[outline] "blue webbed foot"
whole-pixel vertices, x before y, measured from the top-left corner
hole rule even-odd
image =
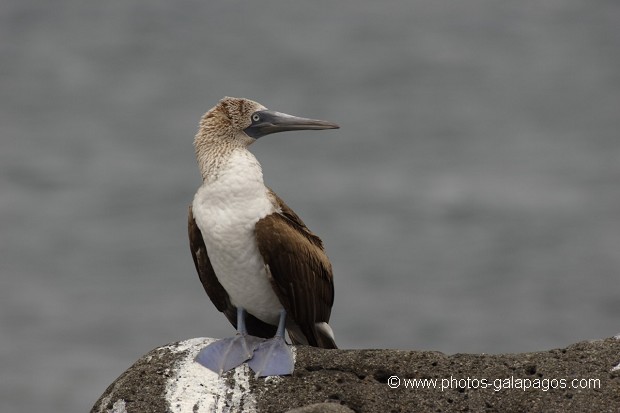
[[[294,358],[290,346],[287,345],[283,337],[277,336],[260,343],[254,352],[253,358],[247,363],[255,373],[257,377],[284,375],[289,375],[293,373],[294,367]]]
[[[232,337],[222,339],[210,344],[201,350],[196,357],[197,362],[220,375],[224,372],[233,369],[252,357],[255,350],[265,339],[239,333]]]
[[[247,363],[255,373],[257,377],[287,375],[293,374],[294,368],[294,359],[291,348],[287,345],[284,337],[285,333],[286,311],[283,309],[280,310],[278,328],[275,337],[267,340],[259,344],[255,351],[252,359]]]

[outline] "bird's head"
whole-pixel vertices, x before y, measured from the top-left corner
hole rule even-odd
[[[225,97],[219,101],[217,105],[208,111],[203,117],[200,124],[200,129],[195,144],[200,144],[202,140],[213,139],[219,139],[225,141],[240,143],[247,146],[254,142],[259,138],[269,134],[286,131],[333,129],[340,128],[337,124],[321,120],[311,119],[294,116],[279,112],[269,110],[259,103],[245,98],[239,98]]]
[[[196,155],[203,179],[207,179],[224,159],[227,152],[240,147],[245,148],[261,137],[270,134],[284,131],[334,129],[339,128],[335,123],[319,120],[298,117],[270,110],[255,101],[243,98],[224,97],[202,117],[199,129],[194,141]]]

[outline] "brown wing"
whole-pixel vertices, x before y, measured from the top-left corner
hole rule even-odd
[[[208,296],[219,311],[224,313],[227,318],[232,325],[237,329],[237,308],[231,302],[228,294],[217,278],[210,261],[204,241],[200,229],[194,219],[191,205],[190,204],[188,218],[188,232],[192,256],[201,282]],[[276,327],[265,323],[250,314],[246,314],[246,326],[249,334],[259,337],[269,338],[274,336],[277,328]]]
[[[281,209],[280,213],[271,214],[257,222],[256,227],[257,242],[262,256],[271,274],[274,289],[295,328],[289,328],[289,334],[295,343],[306,342],[312,346],[328,348],[337,348],[332,338],[315,324],[329,321],[334,295],[333,281],[331,264],[323,248],[321,240],[308,229],[300,218],[272,191],[273,196]],[[295,330],[300,330],[304,337],[299,337]]]

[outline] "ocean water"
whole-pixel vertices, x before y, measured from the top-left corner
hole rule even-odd
[[[3,0],[0,12],[0,410],[4,412],[87,412],[106,387],[140,356],[156,346],[193,337],[230,335],[233,330],[208,300],[195,274],[186,236],[186,210],[200,181],[191,145],[200,116],[224,95],[248,97],[278,111],[339,122],[340,131],[286,133],[263,138],[251,148],[263,165],[266,182],[322,237],[334,266],[336,297],[331,323],[341,348],[386,348],[493,353],[544,350],[620,332],[620,189],[620,4],[613,1],[436,1],[252,2],[82,1]]]

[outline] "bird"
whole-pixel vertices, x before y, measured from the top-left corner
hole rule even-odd
[[[331,349],[337,348],[329,321],[334,300],[334,288],[332,266],[320,238],[308,229],[302,220],[275,192],[265,185],[261,165],[248,147],[264,136],[285,131],[339,129],[338,125],[331,122],[294,116],[268,109],[260,103],[244,98],[224,97],[202,117],[193,143],[202,181],[188,210],[188,232],[191,253],[200,280],[207,294],[217,309],[224,314],[237,331],[235,336],[218,340],[208,345],[199,352],[196,361],[220,375],[246,362],[257,376],[288,375],[294,371],[294,358],[285,337],[285,330],[292,343]]]

